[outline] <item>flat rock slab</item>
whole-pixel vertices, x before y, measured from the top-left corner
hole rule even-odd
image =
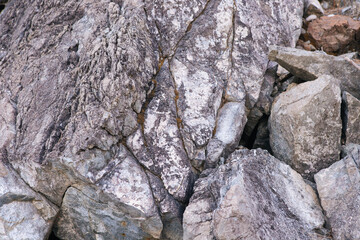
[[[355,58],[354,60],[354,54],[337,56],[328,55],[324,52],[318,51],[313,52],[292,48],[274,46],[270,48],[269,57],[270,60],[275,61],[291,73],[303,80],[308,81],[314,80],[322,75],[329,75],[333,76],[333,79],[340,84],[342,91],[346,91],[348,92],[360,100],[360,68]]]
[[[215,169],[207,170],[203,173],[195,184],[194,193],[184,214],[184,239],[246,239],[250,240],[259,239],[318,239],[314,229],[321,230],[324,223],[324,218],[315,193],[311,187],[305,183],[301,176],[284,163],[276,159],[264,150],[237,150],[227,159],[227,163]]]
[[[329,76],[323,76],[314,81],[302,83],[281,94],[274,101],[270,117],[270,143],[274,154],[277,158],[286,162],[297,171],[308,178],[312,178],[313,174],[339,160],[340,152],[340,144],[342,127],[341,118],[341,95],[340,88],[333,82]]]
[[[334,240],[356,239],[360,239],[360,176],[359,172],[360,158],[359,153],[360,149],[360,145],[352,145],[352,150],[348,150],[347,156],[341,160],[335,163],[328,168],[322,170],[315,175],[315,179],[321,203],[331,226]]]

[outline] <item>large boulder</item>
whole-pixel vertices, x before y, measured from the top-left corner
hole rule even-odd
[[[339,83],[342,89],[348,92],[360,100],[360,68],[355,61],[356,54],[337,56],[333,56],[319,51],[313,52],[292,48],[274,46],[270,48],[269,57],[270,60],[275,61],[294,75],[306,81],[314,80],[322,75],[331,75],[333,79]]]
[[[315,175],[315,179],[318,193],[321,201],[321,204],[329,220],[334,240],[356,239],[360,239],[360,176],[359,172],[360,158],[360,145],[351,145],[351,150],[347,149],[348,152],[346,157],[330,166],[329,168],[321,170],[320,172]]]
[[[274,155],[279,159],[284,161],[304,176],[308,178],[312,178],[313,174],[339,160],[340,153],[342,124],[341,119],[341,94],[339,86],[328,76],[323,76],[314,81],[302,83],[279,95],[275,100],[272,107],[270,118],[270,142]]]
[[[259,239],[321,239],[321,231],[325,220],[316,195],[312,188],[304,182],[301,176],[284,163],[276,159],[264,150],[236,150],[229,158],[226,164],[222,165],[216,169],[206,170],[195,183],[194,193],[184,214],[184,239],[246,239],[250,240]]]

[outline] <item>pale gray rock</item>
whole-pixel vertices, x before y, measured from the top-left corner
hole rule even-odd
[[[263,239],[321,239],[322,227],[325,221],[315,193],[311,187],[304,182],[301,176],[284,163],[274,158],[264,150],[236,150],[229,158],[226,164],[220,166],[216,169],[205,170],[195,184],[194,193],[184,214],[184,239]]]
[[[79,185],[73,185],[66,191],[60,213],[54,229],[55,234],[61,239],[70,239],[103,240],[128,239],[159,238],[162,225],[154,224],[153,219],[150,218],[137,208],[135,208],[122,202],[117,201],[106,194],[102,194],[100,189],[94,187]]]
[[[225,157],[235,150],[235,149],[239,143],[241,136],[247,120],[245,112],[245,103],[228,102],[219,110],[219,115],[216,126],[216,132],[213,138],[207,147],[207,166],[216,166],[217,162],[221,155]]]
[[[57,236],[64,239],[118,239],[118,235],[125,234],[129,240],[140,236],[159,238],[162,232],[163,226],[152,192],[151,186],[146,173],[126,149],[120,144],[120,149],[114,162],[110,168],[103,170],[104,176],[96,182],[97,187],[86,186],[70,187],[65,194],[61,208],[61,212],[55,227]]]
[[[162,0],[145,0],[144,3],[145,3],[144,7],[146,11],[148,21],[150,22],[150,29],[153,35],[155,36],[160,48],[161,54],[164,56],[168,56],[173,55],[180,40],[184,37],[185,33],[191,29],[193,21],[202,13],[209,1],[205,0],[186,1],[172,0],[168,1]]]
[[[7,162],[6,164],[7,158],[6,151],[0,151],[0,239],[5,240],[46,240],[50,235],[54,221],[58,212],[58,208],[50,202],[42,195],[32,190],[13,170]]]
[[[270,142],[273,153],[279,159],[284,161],[297,171],[308,178],[312,178],[313,174],[339,160],[340,153],[342,124],[340,115],[341,109],[341,94],[339,86],[328,76],[323,76],[314,81],[306,82],[295,86],[278,96],[275,100],[272,107],[270,118]]]
[[[345,118],[343,121],[346,121],[346,130],[345,134],[347,143],[351,143],[360,144],[360,133],[359,135],[360,129],[360,100],[354,97],[350,94],[344,91],[343,96],[343,100],[346,107]]]
[[[322,170],[315,175],[315,179],[319,196],[321,201],[321,204],[329,220],[334,240],[359,239],[360,237],[360,212],[359,208],[360,204],[360,177],[359,170],[360,160],[359,151],[360,145],[355,145],[345,158],[335,163],[328,168]]]
[[[351,58],[347,55],[336,56],[328,55],[324,52],[317,51],[313,52],[292,48],[277,47],[270,47],[269,59],[278,63],[294,75],[304,80],[309,81],[313,80],[322,75],[330,75],[341,85],[341,89],[348,92],[355,97],[359,99],[360,97],[360,69]],[[349,55],[354,57],[354,54]]]
[[[156,79],[157,84],[155,90],[155,95],[149,104],[145,112],[143,130],[141,126],[136,133],[127,139],[127,144],[141,164],[151,171],[151,172],[160,177],[167,191],[179,201],[184,202],[188,199],[193,182],[194,175],[191,168],[191,165],[183,144],[179,128],[181,123],[178,121],[175,96],[176,98],[174,83],[171,77],[167,60],[162,67]]]

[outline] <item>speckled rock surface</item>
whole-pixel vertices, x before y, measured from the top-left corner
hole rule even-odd
[[[352,145],[351,150],[349,149],[346,157],[330,166],[330,167],[322,170],[314,176],[322,206],[329,220],[333,234],[333,239],[337,240],[354,239],[360,239],[360,217],[359,219],[360,212],[358,207],[360,203],[360,187],[359,189],[360,177],[359,171],[360,157],[359,155],[360,145]]]
[[[195,184],[194,193],[184,214],[184,239],[260,239],[320,239],[324,237],[320,232],[325,221],[315,193],[310,186],[305,183],[301,176],[284,163],[274,158],[264,150],[237,150],[227,159],[227,163],[217,169],[207,170],[202,174]]]
[[[360,133],[359,135],[360,127],[360,100],[354,97],[350,94],[344,91],[343,96],[343,100],[346,106],[345,115],[345,119],[343,120],[347,122],[345,123],[346,127],[346,131],[345,134],[347,143],[351,143],[360,144]]]
[[[275,156],[279,159],[284,161],[297,171],[308,178],[312,178],[314,174],[320,170],[329,166],[339,159],[340,153],[342,124],[340,115],[341,109],[341,94],[340,89],[329,76],[322,76],[316,80],[300,84],[281,94],[274,101],[269,121],[270,123],[270,144]]]
[[[183,232],[181,224],[183,211],[191,195],[194,182],[209,160],[216,166],[220,157],[230,154],[236,146],[242,134],[248,114],[261,98],[265,79],[264,75],[269,67],[267,55],[269,45],[294,46],[300,33],[303,11],[303,0],[287,2],[276,0],[267,1],[213,0],[184,1],[76,0],[27,1],[11,0],[0,14],[0,109],[6,109],[0,112],[0,152],[6,152],[8,162],[18,175],[30,188],[46,197],[48,201],[60,208],[55,234],[65,239],[115,239],[123,232],[128,238],[147,237],[181,240]],[[124,218],[129,230],[115,224]],[[208,150],[210,143],[215,146],[211,157]]]

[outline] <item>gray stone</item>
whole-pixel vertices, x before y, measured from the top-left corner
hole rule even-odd
[[[137,208],[135,208],[122,202],[117,201],[110,196],[101,193],[101,190],[95,187],[75,185],[67,189],[64,197],[63,202],[56,225],[54,227],[55,234],[61,239],[86,239],[93,240],[98,239],[105,240],[126,239],[159,238],[160,236],[162,225],[153,225],[153,219],[150,218]]]
[[[216,132],[213,139],[212,139],[207,148],[208,166],[214,166],[218,160],[221,155],[225,154],[225,157],[235,150],[235,149],[239,143],[247,118],[245,112],[245,105],[240,103],[231,102],[225,104],[220,110],[218,119],[216,127]]]
[[[4,164],[7,160],[6,151],[0,152],[0,238],[3,240],[47,240],[51,232],[54,221],[58,212],[58,207],[57,207],[40,194],[32,190],[11,168],[8,163]]]
[[[184,239],[290,239],[320,239],[322,227],[325,221],[315,193],[310,186],[305,183],[301,176],[284,163],[276,159],[263,150],[237,150],[228,159],[226,164],[214,169],[204,171],[195,184],[194,193],[184,214]]]
[[[346,55],[336,56],[328,55],[324,52],[317,51],[313,52],[298,49],[281,47],[271,47],[269,55],[269,59],[278,63],[294,75],[306,81],[310,81],[315,79],[322,75],[331,75],[333,79],[340,83],[341,89],[348,92],[355,97],[359,99],[360,97],[360,69],[351,58]]]
[[[314,176],[322,206],[329,220],[334,240],[359,239],[360,237],[360,187],[360,180],[359,167],[360,161],[359,150],[360,146],[358,144],[346,157],[330,166],[330,167],[322,170]]]
[[[341,110],[341,104],[340,89],[330,76],[323,76],[314,81],[302,83],[279,95],[274,101],[270,117],[270,142],[273,153],[279,159],[286,162],[294,169],[308,178],[312,178],[313,174],[339,160],[340,152],[340,145],[342,126],[340,114]]]
[[[345,121],[346,119],[346,141],[347,143],[351,143],[360,144],[360,133],[359,135],[360,129],[360,100],[357,99],[350,94],[344,91],[343,96],[343,100],[346,106]]]
[[[109,169],[104,169],[96,183],[97,187],[88,185],[82,186],[73,186],[68,189],[63,200],[61,208],[61,213],[55,227],[57,236],[64,239],[118,239],[119,235],[124,234],[130,239],[143,236],[159,238],[162,232],[163,226],[155,201],[153,197],[151,187],[147,175],[136,161],[124,147],[121,145],[118,155]],[[127,223],[120,224],[123,220]]]

